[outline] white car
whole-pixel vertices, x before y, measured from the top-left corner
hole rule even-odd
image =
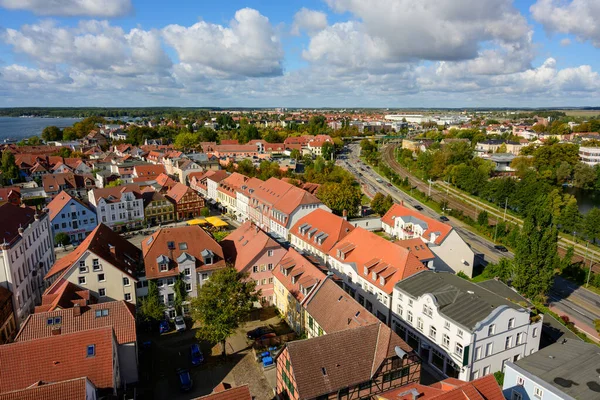
[[[186,324],[184,318],[181,316],[176,316],[175,319],[175,325],[176,329],[178,332],[182,332],[186,330]]]

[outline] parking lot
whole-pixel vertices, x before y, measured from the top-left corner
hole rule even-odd
[[[259,326],[273,326],[277,333],[290,331],[287,325],[281,321],[272,308],[260,311],[255,319],[245,324],[227,342],[227,355],[224,360],[221,356],[221,348],[219,344],[212,346],[206,342],[199,342],[205,361],[201,366],[191,367],[190,346],[198,342],[193,328],[180,333],[174,331],[161,335],[155,333],[139,332],[140,344],[147,340],[152,342],[150,350],[140,350],[140,382],[138,394],[140,399],[191,399],[209,394],[221,381],[235,386],[249,384],[252,395],[258,400],[268,400],[274,398],[273,389],[275,382],[275,368],[270,369],[265,373],[254,357],[251,347],[251,343],[246,337],[247,332]],[[191,391],[182,394],[176,372],[178,368],[189,369],[194,386]]]

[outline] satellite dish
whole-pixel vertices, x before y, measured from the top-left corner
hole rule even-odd
[[[397,356],[401,359],[403,359],[407,357],[407,353],[402,349],[399,346],[395,346],[395,349],[394,349]]]

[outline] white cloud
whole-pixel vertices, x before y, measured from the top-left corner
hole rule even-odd
[[[560,45],[563,47],[566,47],[570,45],[571,44],[571,40],[568,38],[564,38],[560,41]]]
[[[76,16],[99,17],[116,17],[129,14],[133,8],[130,0],[0,0],[0,6],[12,10],[27,10],[39,15],[50,16]]]
[[[600,25],[597,18],[600,14],[600,2],[597,0],[574,0],[568,1],[546,0],[539,0],[529,8],[534,19],[541,23],[548,32],[552,33],[557,32],[571,34],[575,35],[579,40],[584,41],[589,40],[596,47],[600,47]]]
[[[197,67],[205,73],[216,74],[222,73],[234,76],[253,77],[281,75],[283,70],[282,63],[284,55],[282,47],[273,27],[267,18],[254,9],[244,8],[236,12],[234,18],[227,27],[201,21],[189,27],[178,25],[169,25],[162,30],[165,41],[176,50],[180,61]]]
[[[327,15],[322,12],[308,9],[303,7],[295,14],[292,26],[291,33],[293,35],[300,35],[301,31],[305,31],[311,34],[317,32],[326,28],[328,24],[327,19]]]

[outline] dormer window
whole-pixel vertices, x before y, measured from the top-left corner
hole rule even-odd
[[[161,272],[166,272],[168,269],[168,265],[166,263],[163,263],[159,264],[160,273]]]
[[[374,271],[372,274],[372,278],[373,280],[377,280],[377,275]]]
[[[365,275],[368,275],[368,268],[365,266],[363,271]]]
[[[385,279],[382,277],[381,276],[379,280],[381,285],[385,285]]]

